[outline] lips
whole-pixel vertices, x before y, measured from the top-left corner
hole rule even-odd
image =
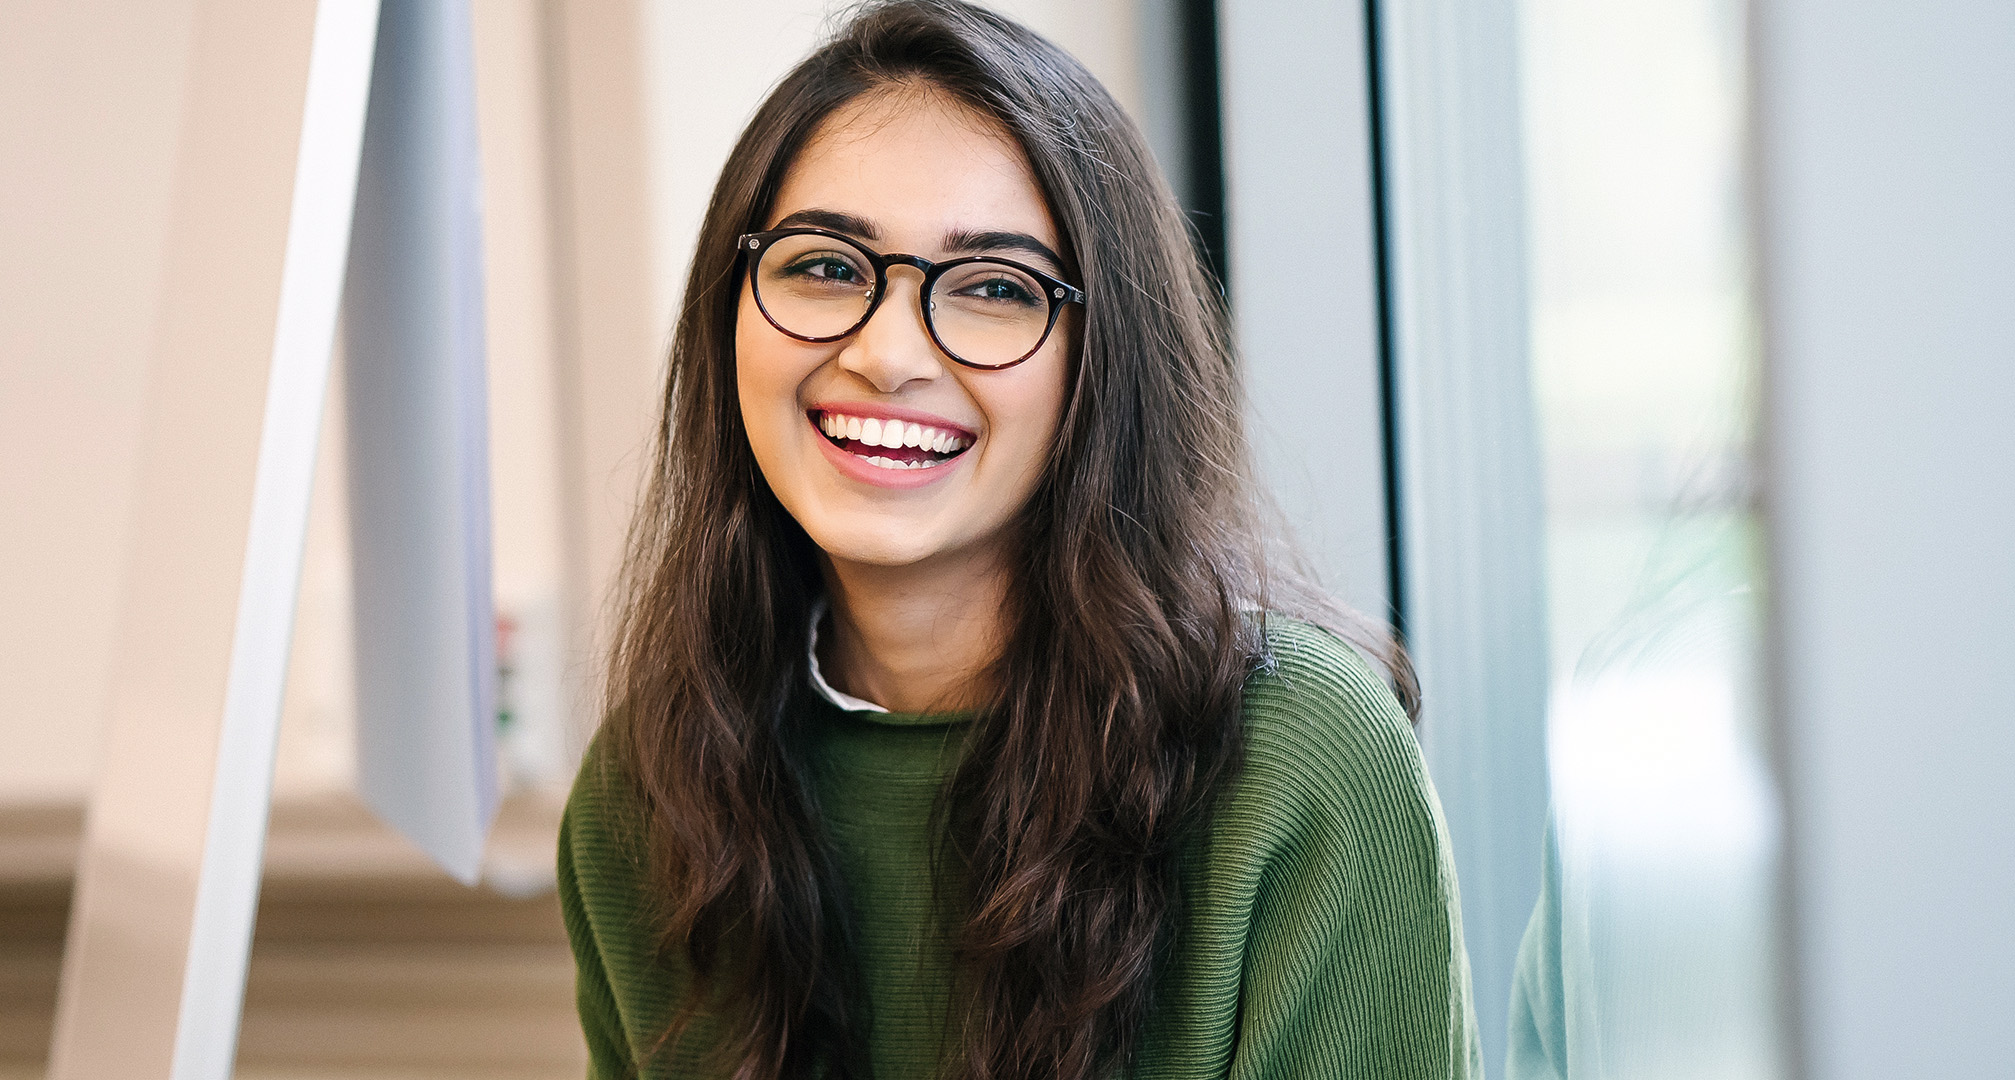
[[[864,415],[839,407],[810,409],[807,417],[831,444],[868,466],[889,471],[909,471],[933,469],[957,458],[976,441],[973,434],[945,421],[925,422],[926,418],[910,419],[886,415]]]

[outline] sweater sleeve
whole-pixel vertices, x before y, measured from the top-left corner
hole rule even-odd
[[[1321,631],[1298,624],[1275,638],[1276,666],[1248,691],[1248,765],[1240,789],[1258,860],[1240,981],[1238,1035],[1229,1070],[1231,1080],[1462,1080],[1482,1075],[1461,930],[1458,895],[1444,823],[1410,726],[1385,686],[1345,644]]]
[[[558,849],[557,882],[564,923],[577,964],[576,1003],[589,1056],[587,1080],[633,1080],[638,1074],[622,1028],[621,1016],[596,931],[583,896],[577,871],[577,838],[582,827],[576,818],[583,813],[582,804],[596,801],[578,783],[562,817]]]

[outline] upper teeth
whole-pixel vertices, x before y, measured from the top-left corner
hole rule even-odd
[[[892,448],[917,447],[943,454],[955,453],[971,444],[968,439],[946,431],[893,419],[861,418],[828,412],[820,414],[819,425],[827,436],[861,442],[869,446],[882,446]]]

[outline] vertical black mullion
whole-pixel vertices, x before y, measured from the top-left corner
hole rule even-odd
[[[1364,21],[1365,30],[1370,174],[1375,287],[1377,291],[1377,339],[1387,542],[1389,617],[1399,641],[1406,640],[1406,611],[1400,450],[1393,292],[1394,288],[1387,184],[1379,10],[1379,0],[1365,0]]]
[[[1227,288],[1228,276],[1220,75],[1216,0],[1179,0],[1181,64],[1184,75],[1183,92],[1184,133],[1187,144],[1188,190],[1190,205],[1186,207],[1207,266],[1222,288]]]

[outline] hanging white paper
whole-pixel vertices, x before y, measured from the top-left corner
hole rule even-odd
[[[351,527],[355,582],[358,784],[365,803],[461,881],[474,884],[498,799],[494,743],[496,663],[491,585],[481,221],[470,15],[466,0],[383,0],[370,92],[344,308]]]

